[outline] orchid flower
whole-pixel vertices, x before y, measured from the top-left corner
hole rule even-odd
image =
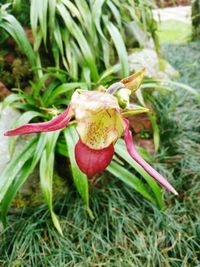
[[[144,74],[144,69],[143,69],[121,81],[110,86],[107,90],[99,91],[88,91],[76,90],[73,94],[70,103],[65,111],[57,117],[47,122],[39,123],[30,123],[12,130],[7,131],[4,135],[8,136],[55,131],[63,128],[67,126],[73,117],[77,123],[77,127],[76,128],[79,136],[79,140],[75,147],[75,156],[77,164],[82,172],[89,176],[93,176],[106,168],[110,163],[114,154],[114,145],[120,137],[124,137],[127,150],[131,157],[151,176],[163,187],[177,195],[176,190],[171,186],[169,182],[147,163],[138,153],[132,138],[132,134],[129,128],[129,123],[126,117],[130,115],[137,114],[143,112],[147,112],[146,108],[134,105],[129,103],[130,95],[138,89],[142,81]]]

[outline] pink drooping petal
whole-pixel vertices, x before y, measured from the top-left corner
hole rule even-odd
[[[98,173],[103,170],[108,166],[112,159],[114,152],[114,148],[113,144],[112,144],[106,148],[99,150],[94,150],[90,148],[86,145],[80,140],[79,140],[75,147],[75,155],[76,161],[81,171],[89,176],[92,176]]]
[[[70,106],[68,106],[68,108],[62,113],[57,117],[47,122],[37,123],[31,123],[23,125],[15,129],[11,130],[8,131],[3,134],[6,136],[10,136],[19,135],[36,133],[41,132],[45,132],[54,131],[65,127],[69,122],[71,118],[71,114],[69,114],[70,108]]]
[[[131,132],[129,129],[129,124],[128,120],[125,119],[126,124],[127,126],[125,131],[124,138],[127,149],[127,150],[130,155],[139,165],[143,167],[146,172],[151,176],[163,187],[167,189],[176,195],[178,195],[177,191],[173,188],[167,180],[154,169],[143,159],[137,151],[135,147]]]

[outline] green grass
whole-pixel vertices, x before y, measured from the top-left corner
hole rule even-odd
[[[180,82],[182,82],[196,89],[200,92],[200,74],[199,76],[200,70],[200,42],[198,41],[194,41],[196,42],[185,43],[173,45],[171,44],[163,44],[162,49],[163,55],[165,55],[170,63],[176,67],[180,74]]]

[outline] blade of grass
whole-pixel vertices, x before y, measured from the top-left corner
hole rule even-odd
[[[183,89],[187,91],[196,96],[199,101],[200,99],[200,93],[197,91],[199,90],[197,90],[192,87],[185,84],[179,82],[175,82],[170,80],[162,81],[164,80],[155,80],[155,82],[159,82],[162,85],[168,84],[169,85],[178,87]]]
[[[151,122],[152,127],[153,131],[153,137],[155,149],[155,151],[158,151],[159,146],[160,142],[160,134],[159,127],[157,121],[156,114],[151,112],[147,114],[149,115],[148,116]]]

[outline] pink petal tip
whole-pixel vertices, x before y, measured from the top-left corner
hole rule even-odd
[[[65,127],[69,122],[71,118],[72,114],[70,114],[70,106],[68,106],[68,108],[62,113],[57,117],[47,122],[37,123],[31,123],[23,125],[15,129],[11,130],[8,131],[4,133],[4,136],[9,136],[20,135],[36,133],[42,132],[46,132],[55,131]]]
[[[129,129],[129,124],[128,120],[124,119],[125,122],[127,126],[125,131],[124,138],[127,149],[128,152],[133,159],[153,178],[163,187],[172,192],[173,194],[178,195],[177,191],[175,190],[167,180],[154,169],[142,158],[138,152],[135,147],[134,142],[132,138],[132,134],[130,130]]]

